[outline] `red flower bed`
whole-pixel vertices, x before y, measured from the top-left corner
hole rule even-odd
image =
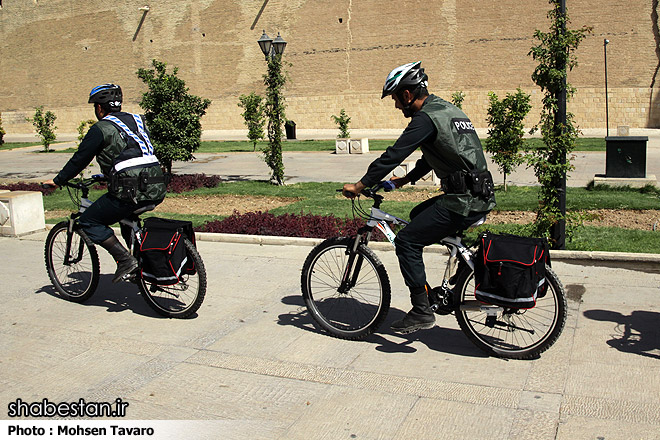
[[[193,190],[204,187],[209,188],[214,188],[220,183],[221,179],[219,176],[212,175],[211,177],[204,174],[173,174],[167,189],[170,192],[179,193]]]
[[[3,189],[13,191],[38,191],[45,195],[49,195],[56,189],[52,188],[42,188],[40,183],[32,182],[18,182],[16,183],[0,184],[0,189]]]
[[[226,233],[256,235],[300,237],[317,238],[328,238],[338,236],[350,236],[356,234],[358,229],[364,225],[364,221],[360,219],[345,219],[332,216],[323,216],[308,214],[287,214],[276,216],[267,212],[252,212],[241,214],[236,212],[223,220],[208,222],[194,230],[201,232]],[[376,230],[373,239],[382,241],[385,237]]]

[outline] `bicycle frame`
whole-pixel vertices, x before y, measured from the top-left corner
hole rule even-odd
[[[133,249],[133,253],[137,258],[137,250],[141,244],[142,240],[141,231],[141,226],[139,218],[135,219],[125,218],[119,221],[120,225],[130,228],[131,232],[130,239],[130,243],[126,243],[132,251]]]
[[[65,255],[63,264],[68,266],[73,264],[77,264],[82,258],[84,247],[82,241],[79,245],[77,256],[71,255],[71,247],[74,228],[78,227],[76,220],[92,203],[88,198],[89,194],[89,186],[82,184],[71,186],[81,190],[81,194],[78,212],[74,212],[69,216],[68,221]],[[141,242],[141,227],[139,217],[137,218],[125,218],[119,221],[120,225],[130,228],[131,232],[130,243],[127,244],[134,254],[139,253],[134,249],[138,249]],[[104,181],[98,178],[103,175],[94,175],[92,179],[98,181]],[[134,248],[137,243],[138,247]]]
[[[374,204],[370,209],[370,213],[366,225],[358,231],[353,247],[348,253],[349,257],[339,290],[340,293],[347,293],[356,283],[363,259],[356,251],[360,243],[367,245],[369,241],[374,228],[380,229],[394,248],[396,235],[389,224],[407,226],[408,222],[384,211],[379,208],[382,198],[371,193],[366,196],[374,198]],[[449,281],[455,272],[459,256],[469,266],[470,270],[474,271],[474,255],[470,249],[464,245],[460,235],[442,238],[439,243],[447,247],[449,255],[440,288],[445,292],[452,292]],[[464,310],[480,310],[485,312],[489,315],[494,315],[502,311],[501,307],[485,304],[478,302],[468,304],[462,303],[462,298],[453,298],[455,304],[461,304],[460,308]],[[476,222],[473,226],[477,226],[485,221],[485,217]],[[438,308],[438,304],[433,304],[434,311]]]

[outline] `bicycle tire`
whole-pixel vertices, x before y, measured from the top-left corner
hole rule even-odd
[[[456,291],[462,300],[456,311],[456,318],[461,329],[474,344],[490,355],[503,358],[516,359],[535,359],[555,343],[563,330],[567,315],[566,295],[562,284],[553,270],[546,265],[546,279],[548,286],[545,297],[537,299],[535,307],[528,309],[513,310],[504,308],[490,323],[486,323],[487,315],[484,310],[468,307],[471,302],[475,306],[478,302],[474,296],[474,273],[468,268],[462,271],[456,283]]]
[[[385,267],[371,249],[361,244],[357,247],[357,254],[364,259],[355,284],[346,294],[338,291],[347,261],[349,250],[354,246],[354,238],[335,237],[325,240],[314,248],[307,257],[302,269],[301,286],[303,296],[307,309],[317,324],[331,335],[340,339],[361,340],[371,334],[381,325],[389,310],[391,297],[390,283]]]
[[[162,316],[173,318],[188,318],[200,308],[205,296],[207,285],[205,266],[199,253],[191,241],[184,237],[182,241],[186,251],[186,256],[194,263],[196,270],[195,274],[180,275],[178,284],[170,285],[158,285],[142,279],[140,267],[136,275],[137,284],[147,304],[155,311]]]
[[[68,221],[61,221],[50,230],[45,243],[44,256],[48,275],[53,285],[60,295],[69,301],[81,303],[89,299],[96,290],[100,277],[100,264],[98,254],[94,245],[82,230],[74,229],[73,233],[70,253],[73,257],[73,263],[66,265],[64,263],[66,248]]]

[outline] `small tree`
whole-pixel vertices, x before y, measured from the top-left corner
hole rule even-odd
[[[504,178],[504,189],[507,190],[506,179],[507,175],[511,174],[524,160],[523,150],[524,140],[523,142],[524,129],[523,120],[531,109],[530,96],[518,88],[516,94],[508,94],[503,100],[499,100],[495,93],[489,92],[490,105],[488,111],[487,121],[489,125],[488,136],[485,142],[485,150],[492,154],[492,159],[497,165]]]
[[[463,91],[457,91],[453,93],[452,93],[451,97],[452,101],[453,104],[460,109],[462,109],[462,104],[464,100],[466,95]]]
[[[255,93],[253,92],[248,95],[241,95],[239,98],[239,102],[238,106],[244,109],[244,112],[240,115],[244,118],[244,122],[248,129],[248,137],[253,143],[253,151],[256,151],[256,146],[258,141],[265,138],[263,132],[266,122],[264,118],[264,107],[262,102],[263,98]]]
[[[2,126],[2,118],[0,113],[0,145],[4,144],[4,136],[6,133]]]
[[[76,144],[76,148],[79,148],[80,145],[90,127],[97,122],[91,119],[87,120],[82,120],[79,124],[77,128],[78,135]],[[85,173],[88,169],[90,169],[94,166],[90,163],[86,168],[81,171],[80,177],[84,177]]]
[[[56,140],[55,130],[58,128],[54,125],[54,121],[57,119],[54,113],[50,111],[43,112],[43,106],[35,108],[35,113],[33,118],[26,118],[27,121],[32,123],[39,137],[41,138],[41,142],[44,147],[44,152],[50,152],[49,146]]]
[[[93,119],[90,119],[86,120],[81,120],[77,128],[78,135],[77,140],[76,147],[77,149],[80,145],[90,127],[95,124],[96,121],[92,120]]]
[[[153,59],[152,64],[154,69],[139,69],[136,74],[150,89],[143,94],[139,104],[145,111],[145,117],[157,158],[170,174],[173,160],[190,161],[193,157],[193,152],[199,148],[201,141],[201,118],[205,113],[212,101],[188,93],[188,89],[185,85],[185,81],[177,77],[178,68],[174,67],[171,74],[166,73],[166,63]]]
[[[342,108],[339,116],[333,115],[332,114],[331,119],[338,125],[339,131],[337,138],[350,138],[350,133],[348,127],[351,119],[346,113],[344,109]]]

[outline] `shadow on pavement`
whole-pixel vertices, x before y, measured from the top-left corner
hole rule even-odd
[[[583,313],[586,318],[598,321],[608,321],[615,324],[613,329],[614,333],[609,335],[613,338],[608,340],[607,344],[616,349],[623,352],[637,354],[641,356],[650,357],[656,359],[660,359],[660,313],[648,311],[634,311],[629,315],[625,315],[618,312],[606,310],[588,310]]]
[[[454,317],[436,316],[436,326],[431,329],[423,330],[409,334],[394,333],[390,328],[391,322],[404,316],[405,312],[398,309],[390,308],[387,318],[378,331],[358,342],[376,344],[375,350],[387,353],[413,353],[418,350],[410,345],[415,341],[419,341],[432,350],[444,353],[474,357],[486,357],[488,356],[472,344],[460,330],[441,327],[445,319],[450,319]],[[287,305],[299,306],[296,310],[289,313],[279,315],[278,324],[295,326],[303,330],[330,336],[323,330],[319,328],[306,309],[302,296],[288,296],[281,299]]]
[[[142,297],[137,285],[128,282],[112,283],[113,274],[101,274],[98,286],[93,295],[86,301],[79,305],[86,306],[105,307],[108,312],[120,312],[129,310],[136,314],[153,318],[159,318],[168,319],[161,316],[149,307]],[[52,285],[45,285],[35,293],[46,293],[54,297],[65,300]],[[195,313],[192,318],[197,316]]]

